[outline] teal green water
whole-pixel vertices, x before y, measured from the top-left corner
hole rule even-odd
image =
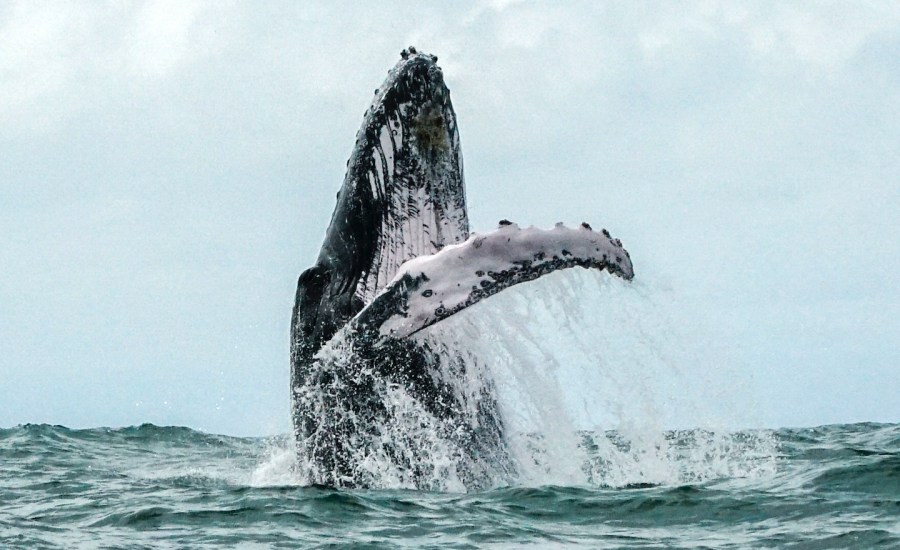
[[[774,442],[770,468],[743,469],[705,468],[701,452],[681,464],[682,480],[691,478],[692,463],[698,472],[719,472],[714,476],[694,476],[696,481],[659,484],[638,482],[616,487],[587,483],[583,486],[506,487],[473,494],[387,490],[342,491],[293,485],[287,444],[281,439],[238,438],[206,434],[186,428],[145,425],[131,428],[74,430],[57,426],[29,425],[0,430],[0,548],[183,548],[206,547],[287,548],[306,547],[439,548],[521,547],[662,548],[900,548],[900,424],[855,424],[743,434],[752,440],[762,436]],[[689,445],[700,432],[668,433],[673,445]]]

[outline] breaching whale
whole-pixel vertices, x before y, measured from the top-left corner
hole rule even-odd
[[[436,57],[408,48],[388,74],[364,116],[316,265],[300,274],[291,321],[291,381],[294,430],[300,462],[310,483],[344,487],[368,486],[378,481],[370,476],[373,457],[391,464],[412,486],[427,487],[434,481],[432,461],[422,459],[435,450],[390,430],[400,417],[432,427],[454,455],[456,474],[468,488],[482,487],[499,471],[508,474],[514,471],[504,440],[503,423],[489,379],[473,391],[461,391],[458,378],[471,375],[472,361],[425,337],[429,327],[509,287],[561,269],[576,267],[605,270],[629,280],[634,276],[631,261],[620,241],[583,223],[579,228],[525,229],[503,219],[495,232],[470,234],[457,119]],[[399,406],[413,400],[413,409]]]

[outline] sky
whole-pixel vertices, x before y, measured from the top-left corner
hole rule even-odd
[[[486,232],[501,218],[539,226],[588,221],[620,237],[634,260],[636,274],[700,344],[725,351],[731,368],[751,373],[760,422],[771,427],[863,421],[900,422],[900,19],[897,2],[393,2],[4,2],[0,5],[0,427],[39,421],[77,427],[173,424],[228,434],[271,434],[289,430],[289,322],[297,275],[315,261],[363,112],[402,49],[410,44],[438,56],[459,119],[471,225]],[[699,358],[686,372],[716,369],[716,361]]]

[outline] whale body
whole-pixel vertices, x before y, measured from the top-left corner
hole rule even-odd
[[[482,376],[480,385],[460,384],[461,379],[471,380],[477,362],[428,337],[429,327],[507,288],[561,269],[578,267],[605,270],[629,280],[634,274],[628,251],[605,230],[597,232],[584,223],[579,228],[525,229],[503,219],[495,232],[470,234],[466,205],[462,158],[456,116],[436,56],[405,49],[366,110],[317,262],[300,275],[291,322],[291,382],[294,431],[299,457],[310,483],[341,487],[372,486],[372,459],[390,464],[413,487],[429,487],[435,480],[435,466],[428,453],[449,453],[455,474],[467,488],[478,488],[515,470],[504,439],[503,422],[491,380]],[[430,426],[434,435],[447,446],[437,448],[393,429],[399,421]]]

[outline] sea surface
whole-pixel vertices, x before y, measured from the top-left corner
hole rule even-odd
[[[0,548],[309,548],[346,547],[373,548],[555,548],[900,548],[900,424],[867,423],[798,429],[762,430],[724,434],[699,430],[665,431],[651,446],[656,453],[635,450],[615,432],[582,434],[584,481],[570,485],[544,484],[534,476],[518,485],[471,493],[396,489],[348,490],[303,486],[287,438],[240,438],[204,433],[187,428],[146,425],[116,429],[69,429],[61,426],[25,425],[0,430]]]

